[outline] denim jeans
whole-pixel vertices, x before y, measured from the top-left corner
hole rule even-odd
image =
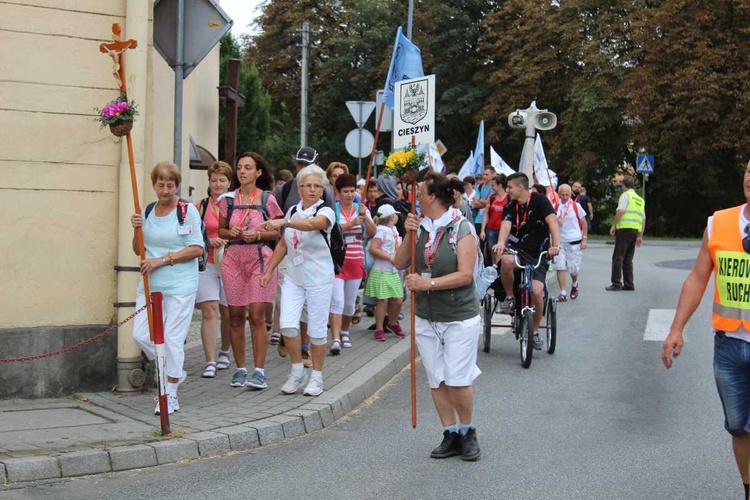
[[[492,255],[492,249],[498,242],[499,234],[499,230],[492,229],[486,228],[485,230],[487,246],[487,250],[490,255]]]
[[[713,365],[716,384],[723,407],[725,418],[725,428],[733,436],[743,436],[750,432],[748,421],[750,414],[750,343],[737,339],[728,337],[722,332],[716,332],[715,336],[714,357]]]

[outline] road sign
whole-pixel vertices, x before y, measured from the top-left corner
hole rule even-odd
[[[431,143],[435,141],[435,74],[397,82],[395,86],[394,108],[393,150],[402,149],[412,144],[412,138],[414,138],[414,144]]]
[[[387,132],[393,130],[393,110],[385,106],[383,110],[381,126],[380,127],[380,132]],[[376,128],[377,126],[377,121],[380,116],[381,106],[383,102],[383,90],[378,90],[376,93]]]
[[[372,113],[377,103],[370,101],[346,101],[346,105],[358,128],[362,128]]]
[[[187,77],[209,52],[232,27],[233,22],[214,0],[189,0],[184,3],[184,69],[183,78]],[[153,40],[154,46],[160,54],[173,69],[177,63],[177,12],[178,0],[157,0],[154,6]]]
[[[374,137],[371,132],[365,129],[358,128],[349,132],[345,140],[345,146],[347,151],[352,157],[359,158],[365,158],[371,154],[374,143]]]
[[[654,167],[655,163],[653,155],[644,155],[640,154],[637,156],[636,167],[636,172],[639,174],[654,174]]]

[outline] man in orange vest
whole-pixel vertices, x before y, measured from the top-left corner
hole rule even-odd
[[[714,272],[715,290],[713,300],[712,326],[715,333],[714,352],[714,374],[725,417],[725,428],[732,435],[733,449],[736,461],[745,488],[745,499],[748,500],[750,488],[750,398],[746,396],[750,391],[750,331],[750,161],[744,174],[743,187],[747,204],[716,212],[708,220],[701,247],[693,269],[683,284],[676,313],[668,336],[663,345],[662,360],[666,368],[670,368],[673,359],[680,355],[683,345],[683,331],[686,324],[700,303],[710,277]]]

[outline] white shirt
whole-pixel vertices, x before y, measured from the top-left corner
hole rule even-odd
[[[373,237],[380,239],[381,243],[380,250],[388,254],[392,257],[395,256],[397,249],[401,242],[401,238],[398,233],[395,227],[391,227],[383,225],[378,225],[376,235]],[[389,261],[384,260],[378,257],[373,256],[373,269],[378,271],[394,273],[398,272],[397,268]]]
[[[582,239],[582,232],[579,218],[576,214],[576,208],[580,217],[585,217],[585,213],[581,205],[574,201],[571,197],[567,203],[559,205],[557,212],[558,221],[560,218],[564,219],[560,228],[560,242],[566,242],[578,241]]]
[[[302,231],[287,227],[284,231],[284,237],[287,247],[287,257],[288,267],[285,279],[289,279],[302,286],[322,285],[334,281],[334,269],[329,247],[319,230]],[[294,215],[290,215],[295,206],[286,213],[286,219],[307,219],[317,215],[323,215],[331,222],[325,230],[330,242],[330,235],[335,218],[335,212],[330,208],[323,205],[323,201],[319,200],[316,204],[302,211],[302,203],[297,203]]]

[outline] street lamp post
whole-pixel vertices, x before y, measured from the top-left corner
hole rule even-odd
[[[522,160],[519,170],[527,175],[530,182],[533,182],[533,177],[534,169],[533,165],[534,157],[534,146],[536,135],[536,130],[550,130],[556,127],[557,121],[556,115],[546,110],[541,110],[537,108],[535,100],[533,101],[529,108],[522,110],[518,109],[508,115],[508,123],[512,128],[525,130],[525,139],[521,158]]]

